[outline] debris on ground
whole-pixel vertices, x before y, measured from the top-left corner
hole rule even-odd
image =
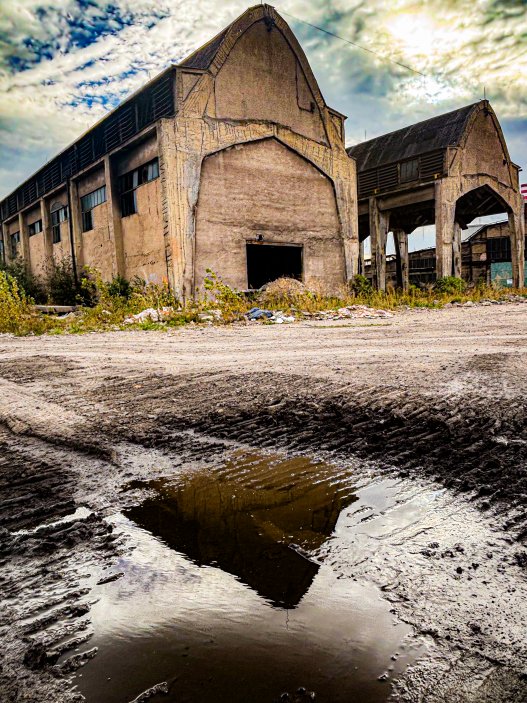
[[[334,310],[319,311],[311,313],[303,310],[301,314],[306,318],[317,320],[335,320],[365,318],[365,319],[386,318],[391,318],[395,314],[385,309],[377,309],[364,305],[352,305]]]
[[[250,321],[262,319],[269,319],[273,317],[273,312],[269,310],[265,310],[258,307],[253,307],[245,314]]]
[[[132,315],[124,320],[125,324],[130,324],[149,321],[154,322],[160,322],[167,319],[173,312],[173,307],[164,307],[159,309],[148,308],[136,314]]]

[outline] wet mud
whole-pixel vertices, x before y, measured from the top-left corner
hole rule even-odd
[[[409,322],[394,320],[390,329],[285,331],[298,337],[299,348],[277,353],[268,329],[235,332],[247,341],[237,348],[229,331],[193,332],[179,337],[126,335],[78,340],[31,340],[0,344],[0,688],[2,701],[206,701],[414,701],[466,703],[520,703],[527,700],[526,463],[527,345],[517,329],[496,332],[494,346],[451,337],[451,312],[431,358],[428,338]],[[392,347],[411,349],[421,333],[423,340],[415,353],[397,359]]]

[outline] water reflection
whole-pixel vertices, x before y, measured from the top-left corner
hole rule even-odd
[[[291,459],[271,462],[266,456],[237,455],[221,469],[197,475],[181,485],[155,483],[156,495],[126,512],[127,517],[199,565],[213,565],[237,577],[274,606],[291,609],[297,606],[311,585],[319,568],[307,555],[318,549],[333,532],[340,512],[357,498],[352,493],[340,491],[323,473],[323,465],[304,459]]]

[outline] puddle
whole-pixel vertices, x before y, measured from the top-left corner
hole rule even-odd
[[[239,453],[217,470],[202,471],[176,481],[159,481],[148,484],[149,497],[141,504],[113,517],[119,531],[127,532],[134,549],[110,569],[125,574],[122,579],[93,588],[99,600],[91,611],[95,634],[86,648],[99,647],[98,655],[84,666],[73,682],[90,703],[126,703],[161,680],[169,682],[169,694],[153,700],[196,703],[272,703],[302,687],[316,694],[315,701],[376,703],[388,700],[390,684],[377,679],[387,671],[391,677],[402,671],[420,649],[407,625],[395,621],[377,586],[342,576],[324,557],[328,543],[334,555],[341,541],[344,555],[349,547],[349,518],[360,525],[368,514],[349,474],[305,458],[283,459]],[[370,494],[382,506],[382,489]]]

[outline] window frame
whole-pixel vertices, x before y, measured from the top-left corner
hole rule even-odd
[[[147,183],[151,182],[159,177],[159,158],[156,157],[134,169],[123,174],[119,178],[119,188],[121,217],[126,217],[138,213],[136,191],[139,187]]]
[[[80,198],[80,202],[82,225],[82,233],[93,230],[93,223],[92,210],[96,207],[103,204],[107,201],[106,183],[98,188],[86,194]]]
[[[37,234],[41,233],[43,230],[43,223],[41,218],[37,220],[28,225],[28,236],[34,236]]]
[[[21,240],[20,235],[20,231],[16,231],[18,232],[11,233],[9,241],[10,245],[11,258],[16,259],[18,255],[18,249]]]
[[[61,242],[61,238],[60,227],[61,223],[66,221],[69,219],[68,206],[66,205],[60,205],[51,210],[50,215],[52,234],[52,243],[56,244]]]

